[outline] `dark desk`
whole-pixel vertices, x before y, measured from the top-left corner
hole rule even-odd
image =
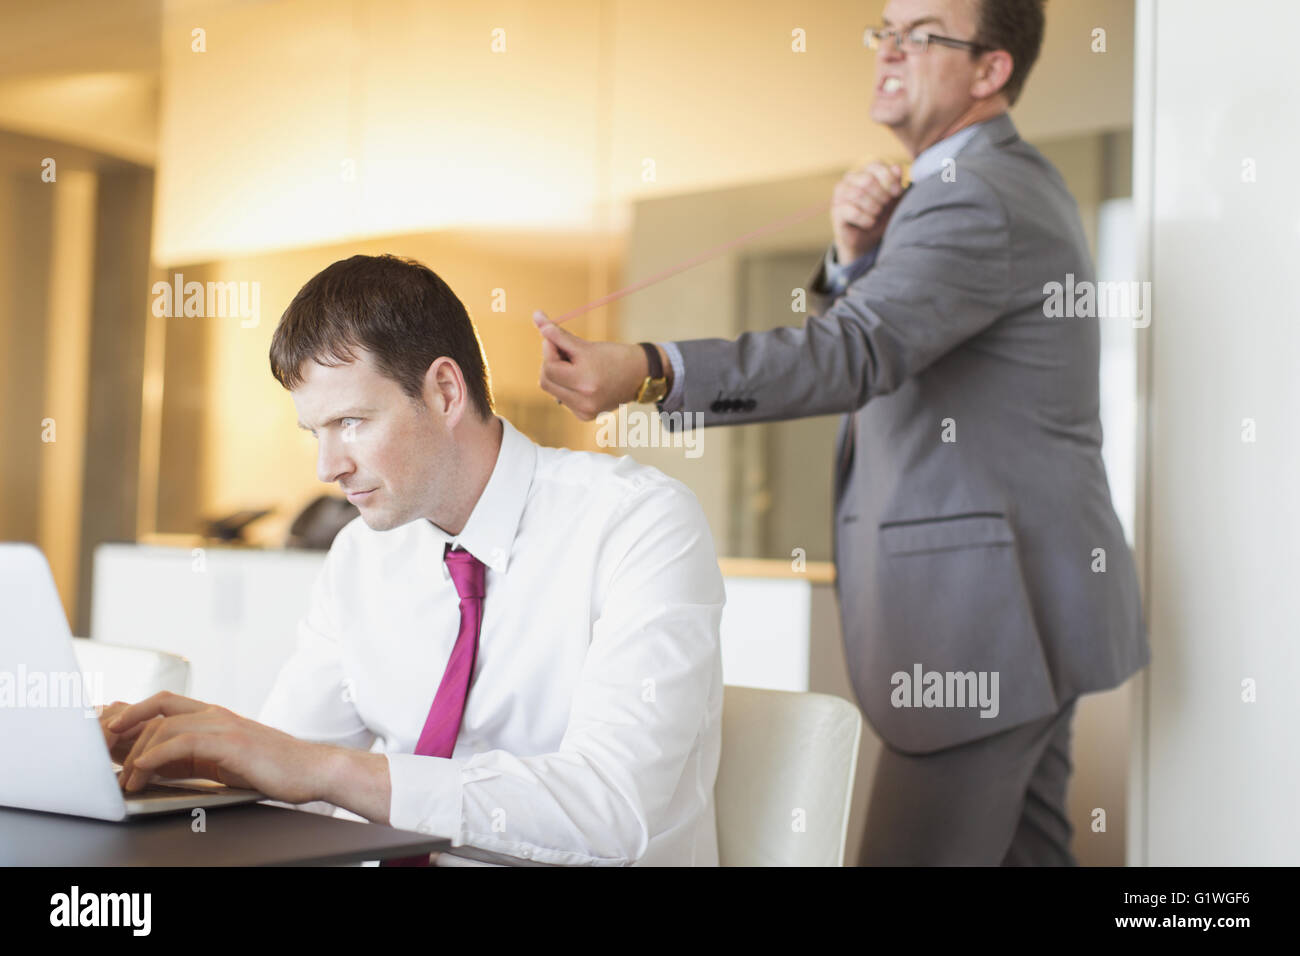
[[[192,832],[189,811],[116,823],[35,811],[0,807],[0,866],[253,866],[286,865],[323,866],[410,856],[447,849],[449,841],[408,831],[261,804],[211,808],[206,811],[206,832]]]

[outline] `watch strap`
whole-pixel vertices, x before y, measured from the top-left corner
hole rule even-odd
[[[665,373],[662,362],[659,355],[658,349],[651,343],[643,342],[639,343],[647,355],[649,374],[650,379],[660,379],[665,378]]]

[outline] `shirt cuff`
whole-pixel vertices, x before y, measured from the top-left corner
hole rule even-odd
[[[390,802],[389,825],[394,828],[434,835],[451,840],[453,846],[462,846],[462,804],[463,790],[461,772],[465,760],[412,754],[386,754],[390,780]]]
[[[836,292],[842,290],[844,284],[842,282],[846,267],[838,264],[833,243],[828,247],[824,257],[823,267],[826,287],[829,291]]]
[[[681,409],[683,403],[684,383],[683,360],[680,350],[675,342],[660,343],[666,352],[673,373],[673,384],[671,389],[659,405],[660,411],[676,411]]]
[[[835,247],[831,243],[825,255],[824,264],[827,288],[837,296],[851,283],[871,268],[876,258],[879,247],[877,246],[849,264],[843,264],[836,262]]]

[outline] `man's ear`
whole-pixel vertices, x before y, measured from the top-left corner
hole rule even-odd
[[[429,367],[425,374],[424,389],[426,405],[439,411],[447,419],[448,427],[454,427],[463,415],[468,403],[468,396],[463,374],[454,360],[446,356],[439,356]]]
[[[1006,86],[1014,70],[1014,61],[1010,54],[1002,49],[984,54],[984,59],[978,71],[972,94],[980,99],[1001,93],[1005,97]]]

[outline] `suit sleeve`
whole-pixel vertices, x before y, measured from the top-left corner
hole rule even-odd
[[[857,409],[875,396],[888,394],[948,352],[991,325],[1005,311],[1010,291],[1011,260],[1008,216],[994,190],[976,175],[967,171],[954,182],[931,177],[911,190],[910,201],[899,204],[873,267],[837,297],[825,287],[822,267],[813,279],[813,306],[823,310],[800,326],[745,333],[735,340],[701,339],[678,342],[684,368],[683,411],[704,413],[704,425],[738,424],[848,412]]]

